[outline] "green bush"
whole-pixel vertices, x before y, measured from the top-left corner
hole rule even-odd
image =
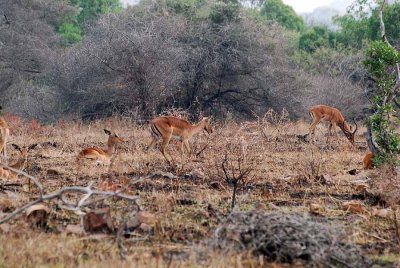
[[[300,35],[299,40],[299,49],[303,50],[307,52],[312,53],[318,48],[325,47],[333,47],[330,43],[330,39],[331,37],[329,31],[326,27],[314,27],[308,29]]]
[[[166,4],[169,9],[178,14],[182,14],[187,17],[192,18],[196,15],[196,11],[200,8],[203,3],[203,1],[195,0],[166,0]]]
[[[61,36],[66,43],[66,45],[71,45],[71,44],[79,42],[82,38],[82,32],[80,28],[80,27],[75,24],[71,23],[64,23],[60,25],[58,31]]]
[[[286,5],[280,0],[266,0],[262,6],[260,12],[264,16],[269,20],[275,21],[282,26],[288,30],[301,31],[304,29],[304,22],[302,18],[296,14],[292,7]]]
[[[394,48],[382,41],[375,41],[370,44],[364,63],[369,73],[375,77],[376,81],[377,90],[373,99],[374,109],[374,113],[370,118],[369,123],[372,129],[376,142],[378,145],[380,150],[379,154],[374,156],[374,163],[378,165],[385,163],[393,165],[398,165],[396,155],[400,153],[400,136],[395,132],[396,125],[391,122],[389,114],[395,112],[393,105],[389,102],[385,101],[394,94],[393,89],[396,78],[393,71],[396,67],[396,63],[400,61],[400,53]]]
[[[239,19],[239,10],[240,6],[238,2],[236,1],[218,1],[212,6],[211,11],[209,17],[214,24],[221,24]]]

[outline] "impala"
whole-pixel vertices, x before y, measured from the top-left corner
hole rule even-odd
[[[373,169],[373,158],[374,156],[372,152],[370,151],[368,152],[367,152],[363,159],[363,169],[367,170],[368,169]]]
[[[334,131],[337,139],[338,139],[338,135],[336,131],[336,125],[341,129],[348,140],[354,145],[354,138],[358,127],[355,121],[355,129],[352,133],[352,128],[345,120],[343,116],[339,110],[335,108],[323,105],[317,105],[310,108],[309,112],[313,120],[311,125],[309,129],[310,138],[313,133],[315,141],[315,134],[314,132],[317,124],[322,120],[330,122],[329,129],[329,135],[333,135],[332,134],[332,127]],[[327,141],[329,139],[328,135]]]
[[[170,141],[172,137],[178,138],[182,140],[181,149],[182,155],[184,152],[184,146],[190,155],[191,151],[189,144],[189,139],[194,135],[203,130],[210,134],[214,131],[213,130],[210,122],[211,118],[205,117],[196,124],[191,124],[186,120],[179,118],[171,116],[161,116],[154,119],[150,123],[150,127],[152,136],[152,140],[148,148],[152,148],[160,138],[162,138],[162,142],[160,150],[167,161],[169,161],[165,150]]]
[[[110,164],[110,161],[111,157],[115,152],[115,148],[117,143],[121,143],[124,142],[124,139],[118,136],[115,132],[111,132],[110,130],[104,129],[104,132],[108,135],[107,148],[104,149],[92,147],[83,149],[78,155],[76,160],[79,165],[82,159],[89,159],[93,161],[96,161],[96,163],[105,163]]]
[[[27,161],[28,153],[38,145],[36,144],[32,144],[28,146],[29,147],[24,146],[21,148],[17,145],[16,144],[12,144],[13,147],[20,152],[20,153],[19,157],[15,163],[9,166],[10,167],[17,170],[23,170],[26,162]],[[11,170],[7,169],[7,167],[3,167],[1,168],[0,169],[0,177],[8,179],[16,179],[18,173]]]
[[[10,134],[10,129],[7,123],[4,119],[4,118],[0,116],[0,135],[1,133],[0,142],[0,153],[3,153],[4,158],[7,158],[6,147],[8,138]],[[0,105],[0,110],[2,109]]]

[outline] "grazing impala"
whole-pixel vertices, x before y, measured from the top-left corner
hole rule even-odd
[[[184,146],[189,154],[191,153],[189,143],[189,139],[194,135],[204,129],[210,135],[213,131],[212,127],[210,123],[211,119],[206,117],[205,117],[196,124],[193,125],[186,120],[179,118],[171,116],[161,116],[154,119],[150,123],[150,127],[152,136],[152,140],[148,148],[152,148],[161,137],[162,139],[162,143],[160,149],[165,158],[169,161],[165,150],[168,144],[173,136],[182,140],[181,149],[182,155],[184,152]]]
[[[10,167],[17,170],[23,170],[28,156],[28,152],[33,149],[38,145],[36,144],[32,144],[27,147],[26,146],[22,147],[22,149],[17,145],[16,144],[12,144],[13,147],[20,152],[20,156],[19,157],[15,163],[9,166]],[[8,179],[16,179],[17,175],[17,173],[8,169],[6,168],[8,167],[2,167],[4,168],[0,168],[0,177]]]
[[[329,135],[333,135],[332,134],[332,127],[334,131],[337,139],[338,139],[338,135],[336,131],[336,126],[338,126],[343,132],[348,140],[354,145],[354,137],[358,127],[354,121],[356,127],[353,133],[351,127],[345,120],[343,116],[339,110],[335,108],[323,105],[317,105],[310,108],[309,112],[313,120],[311,125],[309,129],[310,138],[313,133],[315,141],[315,136],[314,132],[317,124],[322,120],[330,122],[329,129]],[[329,139],[328,135],[327,141]]]
[[[97,148],[93,147],[83,149],[78,155],[76,159],[76,160],[79,166],[81,160],[84,159],[89,159],[93,161],[96,161],[96,163],[105,163],[110,164],[110,161],[111,157],[115,152],[115,147],[117,143],[121,143],[124,142],[124,139],[120,137],[114,132],[112,132],[104,128],[104,132],[109,136],[106,149]]]
[[[6,149],[7,141],[10,134],[10,130],[8,125],[7,123],[1,115],[0,117],[0,136],[1,134],[0,141],[0,153],[3,153],[4,158],[7,158],[7,154]],[[1,105],[0,107],[0,111],[2,109]]]

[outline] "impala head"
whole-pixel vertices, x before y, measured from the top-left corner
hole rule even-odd
[[[208,132],[206,133],[209,134],[213,133],[213,129],[211,123],[211,118],[207,117],[205,117],[201,120],[205,123],[204,126],[204,131]]]
[[[342,130],[348,140],[353,144],[354,144],[354,142],[355,134],[358,128],[357,124],[354,120],[355,128],[355,129],[356,130],[352,131],[352,127],[350,126],[345,122],[344,121],[342,125],[339,125],[339,126]]]
[[[104,129],[104,131],[108,136],[109,134],[109,137],[108,142],[113,144],[120,143],[124,142],[125,140],[117,135],[115,132],[111,132],[110,130]]]
[[[21,153],[21,157],[22,155],[25,159],[27,157],[27,153],[33,149],[38,145],[36,144],[32,144],[28,146],[29,147],[24,146],[21,148],[16,144],[12,144],[13,147]]]

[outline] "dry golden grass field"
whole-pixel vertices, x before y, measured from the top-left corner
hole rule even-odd
[[[124,190],[126,194],[139,196],[142,210],[147,218],[142,225],[125,236],[112,233],[82,233],[80,214],[64,208],[58,199],[48,201],[49,213],[44,226],[34,227],[24,211],[0,226],[0,267],[203,267],[298,267],[309,266],[301,257],[285,264],[263,257],[250,250],[236,250],[227,246],[221,248],[210,246],[215,230],[230,212],[232,192],[232,186],[227,183],[226,175],[233,177],[244,171],[248,171],[238,187],[235,212],[261,211],[304,216],[339,226],[343,233],[340,238],[358,245],[364,255],[370,257],[375,266],[394,267],[400,264],[398,227],[395,219],[400,190],[398,172],[389,168],[362,171],[362,161],[367,149],[363,126],[357,134],[354,148],[340,132],[338,143],[333,137],[327,144],[325,137],[327,128],[321,124],[317,128],[317,142],[311,145],[300,137],[308,131],[309,121],[293,121],[271,114],[257,121],[242,123],[231,121],[214,123],[214,133],[209,136],[199,132],[190,142],[193,152],[191,156],[181,156],[179,149],[180,141],[170,143],[168,150],[175,160],[175,166],[168,165],[158,148],[146,151],[151,138],[147,124],[139,125],[132,119],[116,117],[92,122],[60,122],[50,126],[42,126],[34,122],[24,122],[12,117],[8,117],[12,130],[8,150],[12,163],[19,155],[12,149],[11,142],[20,145],[39,144],[29,155],[29,173],[40,181],[46,194],[71,185],[88,186],[91,182],[93,189],[110,190]],[[16,181],[0,180],[0,219],[39,196],[38,190],[33,184],[29,190],[27,177],[19,176]],[[91,146],[105,147],[107,139],[104,128],[113,130],[127,140],[118,149],[110,167],[85,163],[77,174],[75,159],[81,149]],[[111,198],[85,207],[82,211],[109,206],[114,226],[118,228],[130,212],[126,200]],[[319,265],[323,267],[354,267],[338,260],[339,266]],[[144,178],[140,183],[129,184],[137,178]],[[241,237],[232,237],[237,242]]]

